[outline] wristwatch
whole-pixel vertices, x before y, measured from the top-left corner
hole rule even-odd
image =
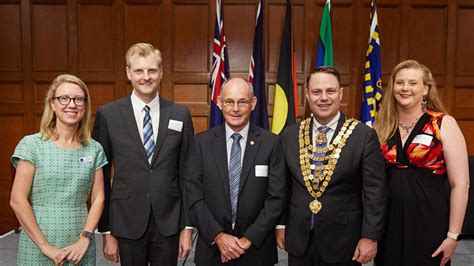
[[[83,231],[80,235],[81,237],[85,237],[90,239],[91,240],[93,239],[94,235],[94,233],[87,231]]]
[[[454,240],[458,240],[458,238],[460,234],[458,233],[453,233],[449,231],[447,233],[447,237],[448,237]]]

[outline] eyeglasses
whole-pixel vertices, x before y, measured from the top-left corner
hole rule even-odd
[[[87,100],[85,97],[76,97],[62,96],[58,96],[56,97],[51,98],[53,99],[57,99],[60,104],[64,106],[68,106],[72,99],[75,105],[80,107],[84,106]]]
[[[237,103],[238,107],[246,107],[250,104],[252,100],[246,99],[241,99],[236,102],[237,101],[235,101],[231,99],[225,99],[223,100],[222,101],[224,106],[227,107],[234,107],[236,103]]]

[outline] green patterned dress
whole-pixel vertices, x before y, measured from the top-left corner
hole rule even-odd
[[[17,146],[11,160],[15,168],[19,160],[29,161],[36,167],[30,194],[30,200],[35,217],[40,229],[46,237],[49,243],[59,248],[63,248],[76,242],[85,224],[88,215],[87,202],[92,186],[92,178],[95,172],[107,163],[105,155],[99,142],[93,141],[88,145],[83,145],[76,149],[65,149],[60,147],[51,140],[42,140],[41,135],[37,133],[23,138]],[[53,263],[48,257],[44,256],[38,248],[30,239],[23,230],[20,235],[17,265],[52,265]],[[95,241],[92,240],[87,252],[80,265],[95,265]]]

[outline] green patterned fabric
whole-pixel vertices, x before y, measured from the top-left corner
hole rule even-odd
[[[88,145],[83,145],[76,149],[65,149],[60,147],[51,140],[42,140],[41,135],[37,133],[23,138],[17,146],[11,160],[15,168],[19,160],[29,161],[36,167],[30,194],[30,200],[37,223],[50,244],[60,248],[76,243],[85,224],[88,212],[87,207],[87,202],[92,186],[92,178],[95,172],[107,163],[105,155],[99,142],[93,141]],[[23,230],[20,235],[17,265],[53,265],[52,261],[41,253],[37,247]],[[80,265],[95,265],[95,240],[93,239]]]

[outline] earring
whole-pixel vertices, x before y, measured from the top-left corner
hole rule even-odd
[[[425,111],[428,103],[428,97],[427,95],[423,95],[422,103],[422,107]]]

